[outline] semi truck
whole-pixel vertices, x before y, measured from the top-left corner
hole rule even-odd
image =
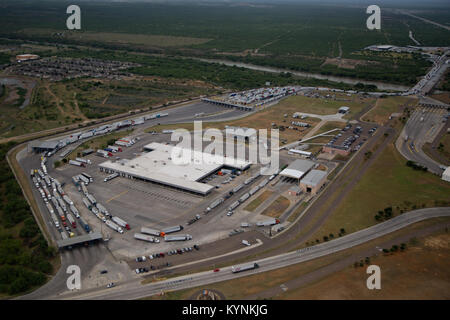
[[[250,184],[253,180],[252,176],[251,178],[248,178],[248,179],[244,181],[245,186],[246,185]]]
[[[275,225],[280,223],[280,220],[278,219],[272,218],[274,219],[264,220],[266,221],[261,221],[256,223],[257,226],[268,226]]]
[[[88,190],[85,184],[83,184],[85,183],[81,184],[81,189],[83,193],[83,194],[87,195],[88,194]]]
[[[93,180],[92,176],[84,172],[82,172],[81,175],[85,177],[90,181],[88,182],[93,182]]]
[[[96,206],[100,212],[107,216],[111,216],[110,215],[108,211],[102,204],[98,203],[97,202]]]
[[[85,220],[81,217],[80,216],[79,223],[84,230],[89,233],[90,231],[90,227]]]
[[[64,194],[65,196],[65,193],[61,186],[57,186],[57,190],[59,194],[63,196]]]
[[[110,220],[107,220],[106,223],[107,226],[116,231],[120,233],[120,234],[124,234],[122,233],[124,232],[122,228],[120,228],[117,224]]]
[[[99,220],[100,219],[102,222],[106,223],[107,221],[107,220],[103,214],[97,211],[95,214]]]
[[[58,197],[60,198],[57,197],[57,200],[59,205],[65,213],[66,211],[67,213],[67,208],[65,202],[61,199],[63,198]]]
[[[235,193],[242,189],[244,186],[245,185],[241,184],[237,186],[233,189],[232,190],[233,193]]]
[[[116,216],[115,216],[111,218],[115,223],[122,227],[127,228],[125,229],[130,230],[130,227],[127,222],[120,218]]]
[[[166,235],[164,238],[164,239],[166,242],[175,241],[185,241],[192,240],[192,236],[188,234],[184,234],[186,235]]]
[[[77,157],[75,160],[79,162],[87,164],[91,164],[91,160]]]
[[[69,206],[71,212],[72,212],[78,220],[80,217],[79,212],[76,207],[72,204],[71,206],[70,204],[70,208]]]
[[[78,174],[79,179],[86,185],[88,185],[90,181],[89,180],[89,179],[84,176],[80,174],[79,176]]]
[[[60,227],[59,221],[58,221],[57,217],[54,212],[51,212],[50,215],[53,222],[56,228],[59,229]]]
[[[236,201],[230,205],[229,210],[230,211],[231,211],[237,208],[240,204],[240,202],[238,201]]]
[[[250,196],[250,195],[249,193],[245,193],[239,200],[240,203],[242,203],[247,200]]]
[[[85,206],[90,210],[92,209],[92,206],[88,199],[83,197],[82,200]]]
[[[67,195],[63,195],[63,199],[67,204],[71,205],[75,204],[73,202]]]
[[[254,194],[258,191],[259,191],[260,187],[258,186],[256,186],[252,188],[249,192],[250,196]]]
[[[187,225],[190,225],[198,221],[201,217],[201,216],[197,214],[194,218],[190,219],[187,223]]]
[[[88,193],[86,196],[86,197],[90,202],[92,205],[95,205],[97,202],[95,198],[93,197],[94,196]]]
[[[135,233],[134,236],[135,239],[149,242],[154,243],[158,243],[160,242],[159,239],[154,238],[154,237],[139,233]]]
[[[269,179],[267,179],[263,180],[259,185],[259,188],[264,188],[262,187],[266,186],[269,181]]]
[[[210,212],[210,211],[218,206],[224,202],[224,199],[222,198],[220,198],[216,200],[209,205],[206,209],[206,213]]]
[[[108,148],[109,149],[110,149],[114,152],[122,152],[122,148],[121,147],[109,145]]]
[[[76,229],[76,222],[72,215],[69,213],[67,213],[67,219],[74,229],[75,227]]]
[[[79,176],[73,176],[72,179],[73,184],[76,186],[78,186],[80,181],[81,180],[77,177]]]
[[[119,176],[119,175],[118,173],[114,173],[110,175],[105,178],[104,181],[105,182],[109,181]]]
[[[54,213],[54,211],[50,203],[46,203],[47,208],[50,214],[53,213]]]
[[[171,233],[177,232],[183,230],[183,226],[179,225],[171,227],[170,227],[163,229],[161,234],[164,235]]]
[[[161,237],[161,231],[154,229],[145,227],[141,227],[141,233],[150,235],[159,237],[160,235]]]
[[[110,152],[108,152],[104,150],[98,149],[100,150],[97,150],[96,154],[99,156],[106,158],[111,157],[112,155],[112,153]]]
[[[57,209],[58,214],[63,222],[67,219],[66,218],[62,209],[60,209],[62,208],[58,206]]]
[[[248,270],[250,270],[258,268],[260,266],[256,263],[250,263],[241,265],[235,266],[233,266],[231,267],[232,273],[236,273]]]
[[[74,160],[69,160],[69,164],[80,167],[84,167],[85,165],[84,163]]]

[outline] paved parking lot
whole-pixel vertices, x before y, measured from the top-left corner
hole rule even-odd
[[[148,254],[154,251],[166,251],[183,246],[191,246],[195,243],[204,244],[210,242],[228,238],[230,231],[239,227],[241,222],[258,219],[253,212],[238,212],[230,217],[226,216],[227,208],[255,185],[260,183],[266,176],[261,176],[228,199],[220,206],[207,215],[203,214],[206,208],[216,199],[222,197],[235,187],[260,171],[259,165],[254,165],[241,175],[231,179],[229,174],[223,176],[211,175],[205,182],[218,187],[205,197],[164,186],[138,180],[119,177],[107,182],[102,181],[108,174],[99,171],[98,164],[107,160],[94,154],[85,157],[93,162],[85,168],[67,165],[55,170],[54,175],[62,182],[66,182],[65,189],[79,210],[81,215],[94,229],[100,231],[108,240],[108,247],[117,258],[132,259],[139,255]],[[92,176],[94,181],[87,186],[89,192],[115,216],[122,218],[130,225],[131,229],[123,234],[119,234],[106,226],[89,210],[85,206],[82,201],[83,196],[71,182],[71,177],[84,171]],[[139,233],[141,227],[148,227],[160,230],[166,226],[182,225],[185,229],[178,233],[192,235],[193,240],[180,243],[168,243],[161,239],[161,243],[156,244],[134,239],[134,233]],[[141,153],[143,146],[151,142],[167,143],[170,138],[170,134],[161,134],[155,135],[143,133],[139,135],[140,139],[135,145],[123,148],[123,152],[115,153],[113,158],[130,159]],[[199,213],[202,218],[197,222],[188,226],[186,222],[192,218]],[[227,183],[222,183],[227,180],[232,180]]]

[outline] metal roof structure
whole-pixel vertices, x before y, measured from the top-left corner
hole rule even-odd
[[[300,181],[300,183],[305,185],[314,187],[318,185],[323,179],[323,178],[327,176],[327,172],[326,171],[318,170],[311,170],[310,172],[306,174],[304,178]]]
[[[55,140],[51,141],[42,141],[37,140],[30,142],[30,146],[34,149],[49,150],[53,150],[58,147],[59,141]]]
[[[62,248],[74,245],[83,243],[85,242],[98,240],[102,239],[102,234],[99,232],[93,232],[91,233],[75,237],[65,239],[57,241],[58,248]]]
[[[152,182],[158,183],[204,195],[209,193],[214,187],[205,183],[197,182],[225,166],[242,170],[246,169],[252,164],[248,161],[239,159],[197,151],[186,148],[158,143],[152,143],[143,147],[145,151],[149,151],[133,159],[126,161],[107,161],[99,165],[99,167],[110,172],[117,172],[129,176]]]
[[[314,162],[307,160],[297,159],[288,166],[287,168],[280,172],[280,176],[285,176],[291,178],[299,179],[303,177],[308,171],[312,169],[315,164]]]

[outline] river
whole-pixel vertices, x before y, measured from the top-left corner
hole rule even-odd
[[[264,66],[257,65],[240,62],[236,62],[227,60],[216,59],[212,59],[196,58],[198,60],[209,63],[218,63],[223,64],[227,66],[234,66],[241,67],[253,70],[260,71],[276,73],[288,72],[296,76],[307,78],[311,78],[323,80],[327,80],[335,82],[340,82],[352,85],[354,85],[358,83],[362,83],[368,85],[375,85],[380,90],[405,91],[409,90],[410,87],[402,85],[391,84],[382,82],[365,80],[352,78],[335,76],[331,75],[325,75],[314,73],[303,72]]]

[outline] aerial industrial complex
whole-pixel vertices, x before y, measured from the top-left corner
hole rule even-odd
[[[0,105],[6,109],[0,119],[1,151],[5,155],[0,188],[0,246],[5,257],[0,264],[0,293],[23,299],[154,299],[177,298],[210,300],[221,299],[270,299],[323,298],[321,278],[335,276],[327,286],[342,288],[342,296],[332,292],[326,298],[357,297],[365,287],[368,265],[383,264],[383,283],[399,281],[398,287],[405,287],[398,274],[384,266],[417,265],[417,270],[428,270],[430,261],[437,267],[419,280],[448,288],[447,271],[437,262],[448,256],[450,169],[449,149],[450,113],[448,86],[450,46],[426,46],[419,44],[434,31],[445,40],[435,29],[425,29],[418,35],[408,18],[419,20],[430,28],[448,30],[445,25],[392,9],[387,16],[389,22],[410,29],[401,46],[378,43],[372,39],[403,39],[393,31],[383,31],[350,47],[347,42],[348,32],[343,26],[332,45],[312,50],[309,44],[297,49],[291,39],[306,32],[310,42],[325,42],[314,24],[296,29],[288,9],[278,31],[270,23],[273,12],[263,15],[266,6],[260,6],[261,13],[245,27],[253,30],[252,40],[221,39],[222,28],[210,33],[184,34],[181,29],[189,29],[181,18],[169,35],[145,33],[70,31],[21,29],[0,41]],[[73,265],[81,270],[79,287],[72,287],[66,279]],[[364,293],[360,297],[400,297],[392,290]],[[116,13],[120,20],[128,16],[127,3]],[[237,6],[238,10],[254,12],[253,5]],[[240,26],[224,19],[228,29],[238,30]],[[394,72],[380,72],[391,60]],[[155,18],[151,26],[157,29],[165,24]],[[19,40],[31,30],[33,40]],[[27,286],[21,284],[35,279],[43,281]],[[427,236],[440,238],[435,241],[422,240]],[[262,20],[259,32],[251,29]],[[410,246],[428,250],[409,250]],[[443,278],[432,282],[429,277]]]

